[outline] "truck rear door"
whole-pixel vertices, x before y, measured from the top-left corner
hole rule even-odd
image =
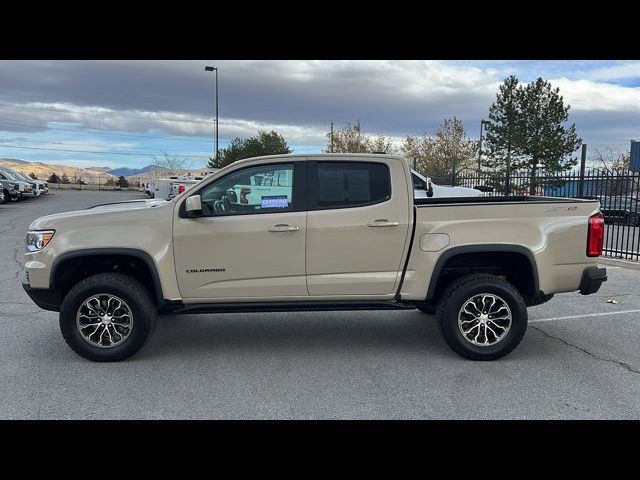
[[[307,221],[306,266],[308,292],[312,296],[365,295],[386,296],[394,294],[399,280],[409,239],[411,210],[414,195],[409,190],[406,167],[401,158],[351,157],[317,160],[311,157],[309,163],[309,209]]]

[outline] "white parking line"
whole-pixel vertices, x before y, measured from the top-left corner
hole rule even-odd
[[[545,322],[549,321],[562,320],[583,318],[622,314],[633,313],[640,313],[640,309],[635,309],[633,310],[627,310],[608,312],[590,314],[576,315],[559,317],[555,317],[538,319],[533,319],[528,322],[530,323]]]

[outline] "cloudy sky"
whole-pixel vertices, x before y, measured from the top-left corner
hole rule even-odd
[[[628,149],[630,139],[640,139],[640,61],[266,61],[47,61],[0,61],[0,157],[80,166],[141,167],[151,163],[154,155],[166,152],[189,157],[194,166],[204,165],[213,148],[214,74],[203,70],[206,64],[219,67],[220,148],[224,147],[231,138],[252,136],[259,130],[278,130],[297,152],[318,152],[326,147],[326,133],[332,120],[337,126],[360,119],[366,133],[382,133],[395,139],[435,130],[445,117],[456,116],[463,121],[471,138],[478,138],[480,119],[486,116],[501,82],[512,73],[525,83],[541,76],[558,88],[571,107],[570,122],[575,122],[580,136],[589,146]]]

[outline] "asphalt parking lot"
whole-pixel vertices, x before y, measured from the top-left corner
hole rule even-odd
[[[25,232],[32,220],[43,215],[142,196],[135,192],[92,192],[57,191],[44,197],[0,206],[0,419],[282,419],[286,418],[395,419],[640,419],[640,270],[609,266],[609,280],[596,295],[562,294],[543,305],[529,309],[530,325],[520,346],[506,358],[493,362],[472,362],[459,357],[449,349],[439,335],[434,318],[416,311],[379,311],[161,316],[154,338],[136,356],[122,363],[102,364],[86,361],[68,349],[59,331],[56,313],[44,311],[31,302],[19,283]]]

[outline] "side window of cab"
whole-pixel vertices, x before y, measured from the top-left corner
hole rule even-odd
[[[294,165],[286,164],[272,164],[249,167],[235,171],[215,181],[201,190],[200,194],[204,216],[240,215],[285,212],[294,210]]]

